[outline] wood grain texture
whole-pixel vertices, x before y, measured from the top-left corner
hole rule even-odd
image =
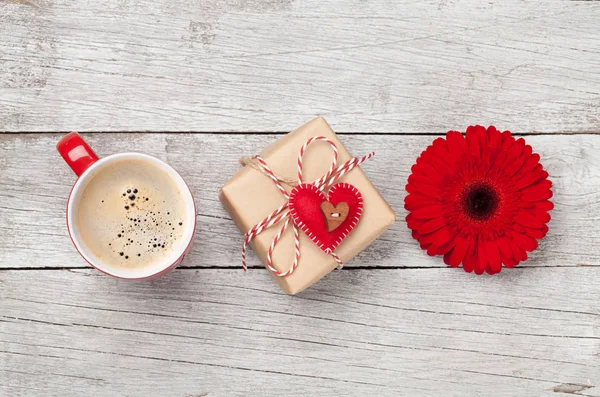
[[[0,228],[4,234],[0,254],[0,268],[55,267],[83,267],[88,266],[74,250],[67,234],[64,216],[66,201],[75,176],[56,152],[54,147],[60,136],[56,134],[38,134],[0,136]],[[141,150],[165,160],[179,170],[191,186],[197,201],[198,232],[192,252],[186,257],[183,266],[204,267],[240,267],[241,235],[218,201],[218,190],[239,168],[240,156],[256,154],[278,137],[269,135],[165,134],[88,134],[84,136],[100,156],[130,150]],[[600,135],[555,136],[528,136],[527,141],[538,152],[554,183],[554,201],[557,207],[552,213],[550,232],[524,266],[600,266],[600,229],[598,225],[600,215]],[[377,155],[362,167],[398,215],[397,224],[346,266],[375,267],[445,267],[441,259],[428,257],[412,238],[405,224],[404,189],[411,167],[417,157],[434,138],[426,136],[343,136],[342,140],[353,154],[362,155],[374,150]],[[252,255],[250,263],[260,267],[260,261]]]
[[[83,3],[66,0],[5,1],[0,1],[0,131],[252,131],[281,132],[318,114],[326,116],[339,132],[413,132],[438,133],[475,123],[492,124],[518,132],[600,132],[600,42],[597,35],[600,5],[597,1],[445,0],[332,0],[158,0],[154,1],[104,0]]]
[[[597,268],[539,269],[523,268],[491,277],[473,277],[455,269],[352,270],[337,272],[294,298],[274,290],[271,278],[262,270],[250,270],[246,275],[236,270],[180,269],[157,281],[134,283],[112,279],[91,270],[51,271],[0,271],[0,396],[115,396],[308,396],[461,396],[600,396],[600,312],[595,297],[600,286],[600,272]]]
[[[600,226],[600,53],[598,1],[444,0],[101,0],[83,3],[64,0],[0,0],[0,396],[159,396],[192,397],[237,396],[513,396],[600,396]],[[282,133],[300,125],[317,114],[325,115],[347,146],[356,156],[375,150],[378,155],[362,167],[398,214],[398,223],[339,272],[334,272],[303,293],[293,297],[283,294],[252,254],[253,270],[240,271],[241,236],[217,199],[218,189],[239,168],[238,158],[259,152]],[[465,274],[422,252],[404,224],[404,186],[414,160],[434,137],[418,134],[438,134],[475,123],[490,124],[515,132],[559,134],[527,136],[527,141],[539,152],[554,184],[554,209],[548,237],[521,267],[490,277]],[[194,247],[181,268],[153,282],[129,282],[113,279],[87,267],[68,239],[64,217],[67,196],[75,178],[53,148],[62,130],[99,131],[85,136],[100,155],[133,150],[147,152],[171,163],[190,184],[198,203],[198,232]]]

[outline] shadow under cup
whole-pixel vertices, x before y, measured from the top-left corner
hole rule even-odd
[[[157,276],[177,266],[191,247],[195,231],[195,204],[191,191],[181,176],[171,167],[159,159],[141,153],[121,153],[102,158],[89,167],[79,178],[70,195],[67,208],[67,225],[74,244],[87,263],[112,276],[129,279],[142,279]]]

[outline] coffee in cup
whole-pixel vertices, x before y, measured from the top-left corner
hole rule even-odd
[[[70,196],[67,211],[67,223],[72,240],[81,255],[93,266],[111,275],[123,278],[145,278],[160,274],[176,266],[190,248],[195,228],[195,205],[189,188],[176,171],[159,159],[140,153],[121,153],[93,161],[82,170]],[[78,136],[69,139],[78,141],[80,149],[72,149],[59,143],[59,151],[77,174],[78,167],[69,154],[76,155],[85,152],[91,157],[96,155],[88,148],[81,149],[82,138]]]

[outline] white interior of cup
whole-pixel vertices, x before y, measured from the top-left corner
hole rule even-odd
[[[96,162],[79,177],[72,190],[67,207],[67,224],[72,239],[77,249],[84,259],[93,266],[110,275],[121,278],[132,279],[140,279],[150,277],[172,266],[184,253],[192,241],[194,235],[196,215],[195,205],[193,197],[188,186],[181,176],[170,166],[164,162],[154,157],[139,153],[121,153],[105,157]],[[90,181],[99,173],[104,172],[112,163],[124,160],[143,160],[165,171],[173,179],[186,202],[186,216],[192,222],[186,222],[187,226],[180,244],[163,262],[151,267],[144,266],[140,269],[129,269],[116,266],[97,257],[82,239],[75,221],[75,217],[83,192]]]

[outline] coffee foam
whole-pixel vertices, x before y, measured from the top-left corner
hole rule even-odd
[[[160,265],[184,244],[183,238],[186,229],[193,220],[188,219],[186,201],[176,183],[166,171],[147,161],[137,159],[116,161],[95,174],[83,189],[80,202],[74,221],[78,228],[82,242],[100,262],[113,269],[139,271],[146,267],[152,268]]]

